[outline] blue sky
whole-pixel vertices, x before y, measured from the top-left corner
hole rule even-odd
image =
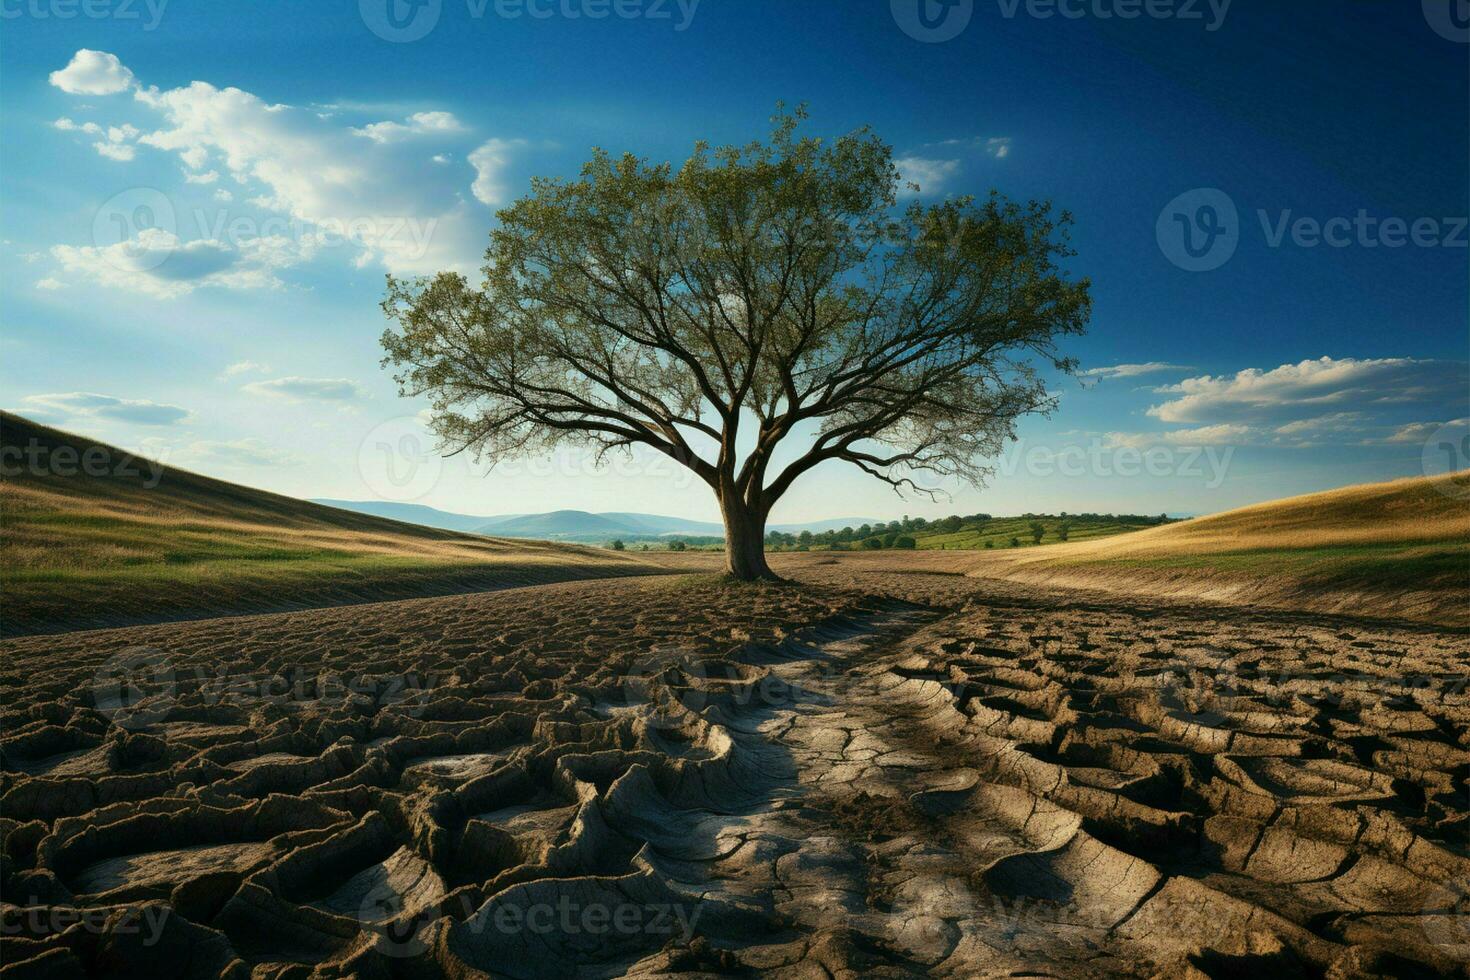
[[[1204,513],[1299,492],[1421,473],[1444,465],[1438,444],[1464,434],[1466,408],[1470,46],[1451,16],[1466,0],[1341,4],[1265,0],[402,0],[243,3],[5,0],[0,234],[5,407],[162,457],[166,462],[288,494],[400,499],[484,515],[570,507],[714,517],[714,499],[674,469],[643,458],[594,471],[580,454],[499,466],[398,457],[424,444],[417,415],[378,364],[384,272],[475,269],[496,210],[538,174],[573,174],[592,146],[682,161],[694,140],[741,142],[765,133],[777,100],[809,103],[810,130],[833,135],[870,123],[892,146],[926,199],[998,189],[1016,198],[1048,198],[1075,215],[1075,271],[1094,280],[1090,331],[1068,348],[1092,374],[1055,380],[1061,408],[1051,419],[1031,419],[985,491],[951,487],[953,501],[898,500],[887,486],[837,466],[810,474],[779,506],[776,520],[1033,510]]]

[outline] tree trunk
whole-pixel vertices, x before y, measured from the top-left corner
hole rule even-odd
[[[767,564],[764,552],[765,515],[749,507],[734,494],[722,501],[722,508],[725,538],[726,569],[728,574],[740,580],[775,579],[776,577]]]

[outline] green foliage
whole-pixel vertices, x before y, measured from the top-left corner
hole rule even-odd
[[[1037,521],[1031,521],[1028,525],[1028,530],[1033,540],[1033,544],[1039,544],[1044,536],[1046,531],[1045,525]]]
[[[626,550],[625,542],[619,539],[615,539],[610,544],[610,548],[615,551],[622,551]]]
[[[898,549],[907,549],[911,550],[916,548],[916,542],[914,538],[910,536],[905,535],[897,537],[892,546]]]
[[[681,167],[596,150],[576,179],[536,178],[529,194],[498,213],[479,286],[454,271],[411,282],[390,278],[382,307],[392,324],[381,340],[403,395],[430,399],[433,430],[445,449],[508,459],[543,453],[570,441],[606,453],[644,445],[692,469],[736,518],[727,553],[758,574],[765,517],[796,479],[825,461],[846,461],[901,490],[929,492],[911,476],[916,470],[982,483],[1021,415],[1049,412],[1056,402],[1039,368],[1068,371],[1076,366],[1059,352],[1059,340],[1082,332],[1090,315],[1089,282],[1068,279],[1070,216],[1043,203],[961,197],[896,210],[899,174],[891,148],[866,128],[828,141],[796,134],[805,111],[778,114],[768,141],[712,149],[701,142]],[[778,446],[795,432],[816,433],[782,470],[772,468]],[[722,447],[715,459],[699,455],[687,438]],[[848,542],[886,529],[860,528]]]
[[[676,552],[682,552],[686,550],[686,543],[679,540],[672,540],[667,544],[668,550]]]

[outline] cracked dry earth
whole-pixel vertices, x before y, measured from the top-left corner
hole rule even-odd
[[[1462,632],[1279,613],[1141,605],[952,576],[856,574],[839,565],[808,565],[793,585],[741,587],[682,577],[575,583],[476,595],[11,640],[2,644],[3,976],[296,977],[776,976],[1327,977],[1465,976],[1470,954],[1467,638]]]

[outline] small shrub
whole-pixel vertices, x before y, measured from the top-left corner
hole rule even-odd
[[[676,552],[681,552],[685,551],[687,546],[684,542],[675,540],[668,543],[668,550]]]
[[[994,549],[994,541],[987,539],[984,543],[984,549]]]
[[[912,536],[901,535],[896,538],[892,546],[899,549],[916,549],[916,540]]]
[[[611,541],[610,548],[615,551],[622,551],[626,550],[626,545],[622,540],[619,539]]]
[[[1021,543],[1019,538],[1015,536],[1012,536],[1009,541],[1010,547],[1017,548],[1021,546]]]
[[[862,547],[869,550],[880,550],[884,547],[882,540],[876,537],[867,537],[862,542]]]

